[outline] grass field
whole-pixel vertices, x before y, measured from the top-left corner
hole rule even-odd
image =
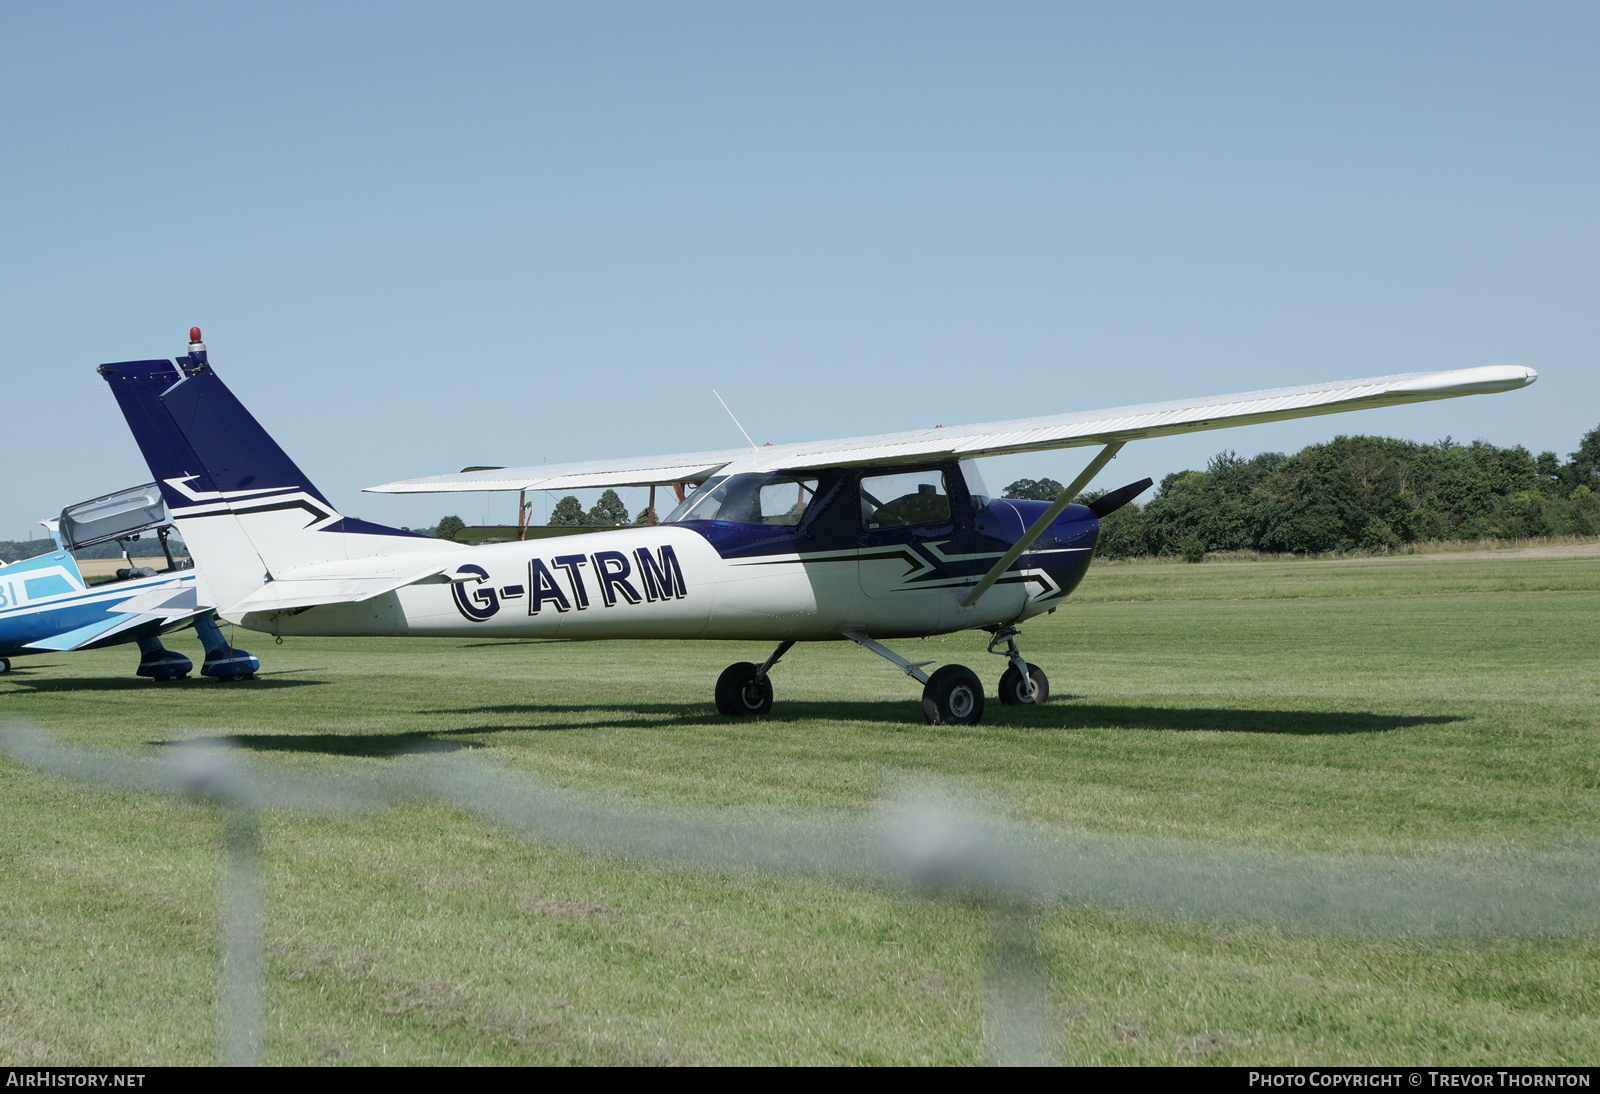
[[[24,659],[0,683],[0,713],[23,718],[78,746],[151,754],[182,738],[231,735],[263,766],[332,773],[382,770],[421,741],[445,742],[546,782],[619,800],[781,814],[863,812],[909,776],[970,787],[1028,825],[1218,848],[1481,867],[1596,844],[1600,801],[1600,551],[1577,549],[1285,563],[1099,565],[1061,611],[1026,628],[1024,651],[1050,673],[1055,698],[1043,709],[991,708],[978,727],[924,725],[915,687],[884,663],[845,643],[794,650],[775,674],[779,702],[768,720],[730,724],[712,713],[710,686],[723,665],[767,653],[749,645],[272,639],[238,631],[265,670],[253,683],[152,685],[134,678],[131,648]],[[269,1011],[264,1058],[273,1063],[981,1063],[986,1057],[981,1011],[988,924],[975,905],[914,899],[890,887],[668,867],[533,842],[439,802],[418,802],[355,818],[269,813],[265,822]],[[1131,1064],[1593,1064],[1600,1056],[1600,929],[1506,930],[1482,936],[1324,931],[1294,924],[1232,922],[1063,902],[1038,918],[1064,1062]],[[212,808],[153,795],[80,786],[0,758],[5,815],[0,858],[0,1064],[177,1064],[215,1061],[219,824]],[[955,660],[999,677],[976,635],[897,644],[912,659]]]

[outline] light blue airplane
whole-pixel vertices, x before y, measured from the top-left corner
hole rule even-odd
[[[195,573],[187,559],[174,559],[169,542],[173,522],[154,483],[68,506],[58,518],[42,522],[49,531],[56,548],[46,554],[0,566],[0,673],[10,671],[13,656],[92,649],[132,642],[142,651],[136,674],[159,681],[182,679],[194,669],[190,658],[163,646],[158,636],[192,624],[206,652],[201,674],[228,681],[251,677],[260,667],[257,658],[229,646],[217,623],[213,607],[200,604]],[[115,540],[122,546],[127,566],[118,570],[111,581],[91,585],[85,581],[73,551]],[[135,566],[127,554],[130,544],[148,532],[156,536],[167,564],[160,569]]]

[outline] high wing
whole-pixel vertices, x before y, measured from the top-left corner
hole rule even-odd
[[[702,482],[726,465],[752,453],[748,448],[636,458],[589,461],[510,468],[493,468],[448,475],[398,481],[365,489],[370,492],[393,493],[422,493],[464,491],[568,490],[592,487],[641,486]]]
[[[701,482],[715,474],[751,471],[802,470],[844,466],[914,463],[937,457],[967,458],[1126,442],[1131,440],[1517,389],[1537,380],[1535,370],[1519,366],[1489,366],[1469,369],[1410,373],[960,426],[951,426],[825,441],[649,457],[484,470],[398,481],[367,488],[370,492],[393,493],[574,489]]]

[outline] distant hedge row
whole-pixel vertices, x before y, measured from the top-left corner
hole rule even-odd
[[[1194,557],[1208,551],[1246,550],[1307,553],[1393,547],[1424,540],[1515,538],[1563,534],[1600,534],[1600,430],[1591,430],[1564,463],[1551,451],[1535,456],[1522,447],[1500,448],[1484,442],[1422,444],[1382,437],[1342,436],[1289,456],[1270,452],[1247,460],[1230,451],[1215,456],[1204,471],[1180,471],[1164,477],[1158,492],[1145,506],[1129,505],[1105,519],[1098,553],[1111,557],[1174,555]],[[1042,485],[1023,480],[1013,486],[1025,489]]]
[[[54,544],[50,539],[36,539],[25,541],[14,541],[0,540],[0,561],[9,563],[34,557],[52,551]],[[105,559],[121,557],[121,550],[114,541],[77,551],[75,556],[81,559]],[[135,546],[134,554],[160,555],[159,542],[151,536],[141,540]],[[141,550],[147,542],[149,546],[147,551]],[[175,552],[180,546],[174,541]]]

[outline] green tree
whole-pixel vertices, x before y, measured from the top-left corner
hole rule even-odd
[[[609,527],[627,525],[629,521],[629,514],[615,490],[608,489],[603,492],[595,506],[588,511],[586,524],[599,527]]]
[[[1139,557],[1148,554],[1147,531],[1144,508],[1136,504],[1130,503],[1101,518],[1099,534],[1096,545],[1096,553],[1099,557],[1112,558]],[[1086,503],[1098,497],[1097,493],[1093,496],[1086,494],[1082,500]]]
[[[1548,493],[1565,493],[1566,484],[1563,479],[1561,466],[1557,455],[1549,450],[1541,453],[1535,458],[1536,473],[1540,481],[1540,486]]]
[[[1196,540],[1204,550],[1239,550],[1253,548],[1257,537],[1259,488],[1287,459],[1280,453],[1265,453],[1247,460],[1228,450],[1211,459],[1205,472],[1186,471],[1168,475],[1145,510],[1147,525],[1145,534],[1153,554],[1194,553]]]
[[[549,520],[550,524],[556,526],[574,526],[588,523],[586,515],[578,499],[574,496],[568,495],[560,499],[552,509]]]
[[[1064,488],[1064,485],[1050,478],[1044,478],[1039,480],[1019,479],[1005,488],[1002,496],[1007,499],[1022,500],[1054,501]]]
[[[1600,426],[1584,435],[1577,451],[1569,454],[1570,463],[1563,469],[1570,489],[1579,485],[1588,486],[1591,491],[1600,491]]]
[[[1551,511],[1561,503],[1557,500],[1548,498],[1540,492],[1528,490],[1501,497],[1495,513],[1491,530],[1496,538],[1525,538],[1548,535],[1558,530],[1555,526],[1566,513],[1556,514]]]
[[[1568,528],[1572,533],[1589,535],[1600,533],[1600,496],[1593,492],[1589,486],[1581,484],[1574,488],[1568,500],[1569,509],[1567,522]]]
[[[441,518],[433,533],[435,537],[448,540],[454,540],[455,536],[466,527],[464,521],[458,516],[451,515]]]

